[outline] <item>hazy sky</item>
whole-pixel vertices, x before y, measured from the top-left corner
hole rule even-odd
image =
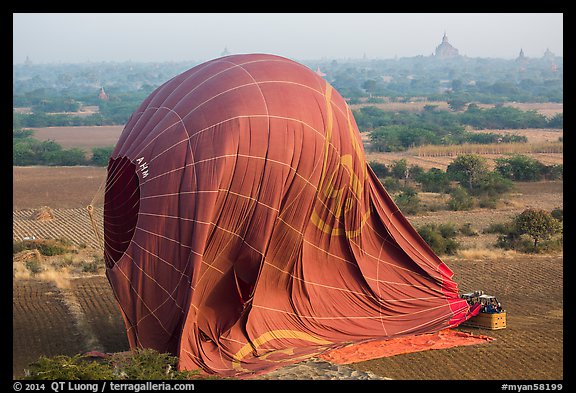
[[[35,63],[74,63],[90,61],[134,61],[138,62],[197,61],[219,57],[226,47],[230,53],[271,53],[298,60],[327,58],[332,59],[359,58],[363,57],[384,59],[432,54],[446,32],[450,43],[464,55],[471,57],[515,58],[522,48],[527,57],[541,57],[547,48],[559,56],[563,56],[563,13],[460,14],[456,13],[391,13],[208,13],[158,14],[40,13],[13,13],[13,64],[23,63],[27,56]]]

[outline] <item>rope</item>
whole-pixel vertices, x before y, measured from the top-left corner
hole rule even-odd
[[[99,244],[102,250],[104,250],[104,244],[102,239],[98,230],[98,226],[94,217],[94,204],[102,188],[106,181],[107,177],[105,175],[98,189],[95,193],[91,201],[86,207],[93,229]]]
[[[101,248],[104,249],[104,245],[101,237],[93,214],[94,208],[92,204],[89,204],[87,207],[88,214],[90,218],[93,229],[96,235],[96,237],[98,241]]]

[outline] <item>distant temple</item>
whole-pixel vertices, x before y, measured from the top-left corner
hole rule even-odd
[[[108,101],[109,97],[105,92],[103,87],[102,86],[99,95],[99,99],[103,101]]]
[[[542,58],[548,63],[550,64],[550,70],[553,72],[557,72],[558,68],[557,64],[556,63],[556,55],[547,48]]]
[[[528,59],[525,55],[523,51],[523,49],[521,49],[519,54],[517,58],[516,57],[516,62],[520,63],[524,63],[528,61]]]
[[[448,38],[445,32],[444,35],[442,39],[442,43],[438,46],[437,47],[435,51],[435,56],[439,58],[450,58],[459,56],[459,51],[455,48],[448,42]]]
[[[552,62],[555,58],[556,57],[554,53],[549,50],[549,48],[547,48],[543,56],[543,58],[547,60],[552,60]]]

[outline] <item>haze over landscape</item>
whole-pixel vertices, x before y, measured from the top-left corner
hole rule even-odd
[[[445,33],[463,56],[514,59],[522,49],[526,57],[541,57],[547,49],[557,56],[563,56],[563,13],[410,13],[406,14],[388,13],[163,13],[14,13],[13,18],[13,64],[21,64],[27,60],[36,63],[69,63],[109,61],[160,62],[198,60],[207,60],[221,56],[223,52],[236,53],[258,52],[275,54],[298,60],[326,58],[389,58],[431,55]]]

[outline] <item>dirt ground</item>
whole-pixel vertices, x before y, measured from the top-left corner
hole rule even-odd
[[[24,369],[41,356],[72,355],[89,351],[114,352],[121,352],[129,349],[122,318],[107,279],[102,275],[70,279],[68,289],[52,281],[29,279],[18,279],[13,281],[13,377],[17,378],[24,375]]]
[[[563,256],[519,256],[515,258],[471,260],[446,260],[447,265],[455,272],[454,278],[462,293],[480,289],[497,296],[507,313],[507,327],[498,331],[460,326],[457,330],[490,336],[496,340],[483,344],[419,352],[351,364],[353,368],[400,380],[560,380],[564,379],[563,359]]]
[[[494,252],[487,252],[443,258],[453,271],[461,293],[480,289],[497,296],[507,311],[507,329],[493,331],[462,327],[458,329],[496,338],[490,343],[440,350],[432,350],[367,361],[349,365],[357,370],[369,371],[382,376],[400,380],[558,380],[564,379],[563,254],[530,256],[525,254]],[[116,352],[128,349],[123,323],[111,289],[104,275],[100,273],[68,278],[66,285],[57,280],[40,280],[34,277],[13,279],[13,377],[22,376],[26,367],[41,355],[74,354],[89,350]],[[23,233],[41,227],[52,237],[61,237],[64,230],[69,236],[87,231],[76,240],[77,245],[90,234],[89,221],[79,222],[72,218],[92,200],[105,176],[105,168],[78,167],[74,168],[14,167],[13,228]],[[549,209],[563,207],[563,182],[520,183],[499,209],[477,209],[467,212],[435,211],[407,218],[416,226],[428,222],[470,223],[479,232],[491,223],[502,222],[529,206]],[[51,206],[57,219],[40,223],[31,221],[32,212],[42,206]],[[468,247],[484,249],[495,239],[486,234],[464,239]]]
[[[88,151],[95,147],[115,146],[124,126],[71,126],[69,127],[55,127],[31,128],[34,132],[33,137],[42,141],[47,140],[53,140],[59,144],[64,148],[79,148]]]
[[[13,166],[13,210],[33,209],[48,205],[52,208],[78,208],[85,207],[94,200],[94,206],[103,206],[103,190],[105,186],[106,168],[102,167],[79,166],[73,167],[53,167],[39,166],[19,167]]]

